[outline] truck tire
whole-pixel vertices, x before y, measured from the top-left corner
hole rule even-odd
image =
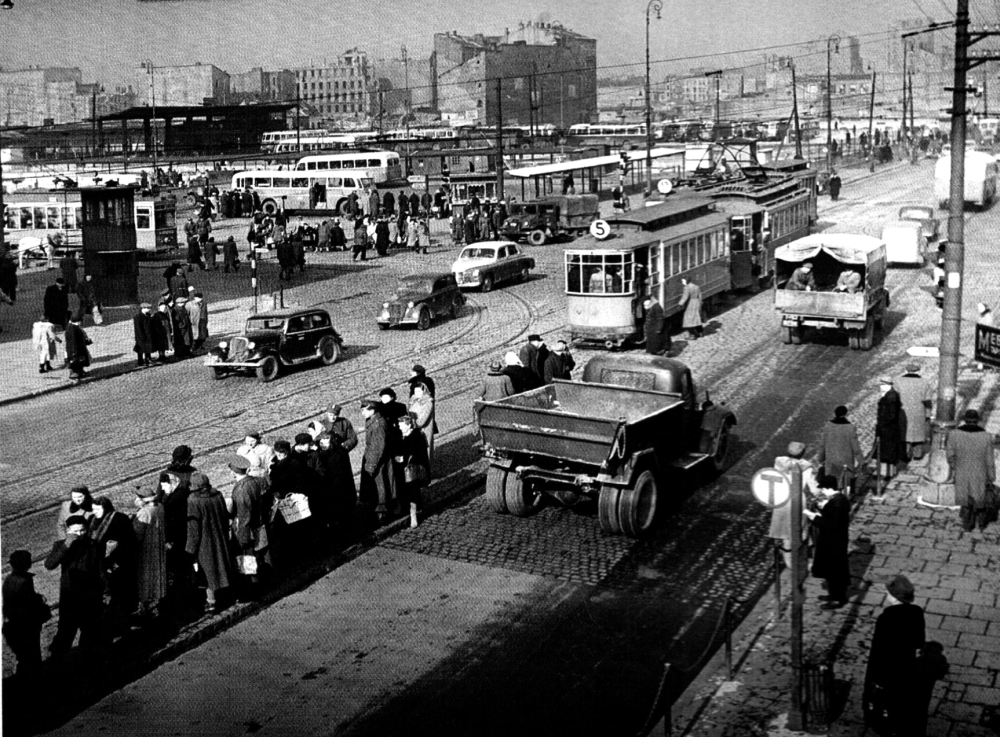
[[[279,364],[277,360],[274,356],[266,356],[258,366],[256,370],[257,378],[262,382],[266,383],[272,381],[278,376],[279,370]]]
[[[621,530],[625,535],[635,538],[640,536],[652,527],[655,517],[658,499],[658,487],[654,474],[648,469],[640,473],[633,485],[621,492],[618,507],[618,517]]]
[[[534,495],[529,484],[515,474],[507,477],[504,493],[507,509],[513,516],[526,517],[532,512]]]
[[[490,466],[487,472],[486,481],[486,499],[489,506],[495,513],[502,514],[508,513],[505,495],[505,490],[509,474],[507,470],[502,469],[495,466]]]
[[[721,474],[725,469],[728,458],[731,441],[731,424],[727,422],[721,426],[715,445],[715,451],[712,458],[712,465],[716,474]]]
[[[602,486],[599,493],[598,502],[598,520],[602,531],[609,534],[620,534],[622,531],[619,521],[618,510],[621,490],[615,487],[609,486]]]
[[[264,214],[268,216],[275,216],[280,209],[276,201],[272,199],[267,199],[261,204],[261,209]]]
[[[860,331],[858,330],[852,329],[848,331],[848,336],[849,348],[852,350],[859,350],[859,337]]]
[[[874,344],[874,320],[869,316],[863,330],[858,331],[858,348],[862,351],[870,351]]]
[[[782,338],[782,342],[787,345],[792,343],[792,328],[788,327],[782,327],[782,332],[781,336]]]
[[[534,246],[541,246],[545,244],[546,240],[546,235],[544,231],[539,229],[537,229],[530,232],[528,238],[529,243]]]
[[[802,328],[797,326],[785,327],[784,343],[789,344],[800,345],[802,342]]]

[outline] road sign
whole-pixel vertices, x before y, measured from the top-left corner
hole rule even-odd
[[[611,229],[608,223],[605,220],[599,219],[592,222],[590,226],[590,234],[598,240],[602,240],[608,237],[611,233]]]
[[[763,505],[771,509],[783,506],[788,503],[791,495],[791,482],[787,475],[774,468],[764,468],[755,473],[751,482],[751,490],[756,500]]]
[[[657,184],[657,190],[662,194],[667,195],[672,191],[673,187],[671,180],[667,179],[661,179]]]

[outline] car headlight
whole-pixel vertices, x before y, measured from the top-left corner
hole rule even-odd
[[[228,346],[228,342],[226,341],[221,341],[218,345],[219,348],[223,350],[227,350]]]
[[[247,345],[248,350],[252,350],[256,348],[256,343],[252,341],[249,341]]]
[[[388,302],[384,302],[382,307],[383,307],[384,310],[388,310],[389,306],[389,304]]]
[[[407,303],[407,309],[412,309],[415,307],[415,303],[412,301],[411,301]]]
[[[480,270],[478,269],[474,269],[469,272],[470,277],[475,279],[479,278],[480,274]]]

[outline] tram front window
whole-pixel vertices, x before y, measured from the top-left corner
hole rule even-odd
[[[624,254],[582,254],[566,255],[566,276],[567,292],[571,294],[630,294],[633,290],[633,266],[631,253]]]

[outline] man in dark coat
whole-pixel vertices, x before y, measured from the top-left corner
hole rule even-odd
[[[97,543],[87,535],[85,518],[78,516],[72,516],[66,520],[66,539],[56,542],[44,563],[46,570],[61,568],[58,630],[48,649],[54,656],[70,651],[78,630],[81,635],[80,646],[86,648],[99,644],[103,585],[101,574],[101,556]]]
[[[645,301],[645,317],[643,326],[646,343],[646,352],[655,355],[663,355],[671,349],[672,343],[668,324],[662,306],[654,295]]]
[[[898,463],[902,460],[905,440],[905,419],[899,394],[894,388],[892,377],[885,376],[880,379],[880,389],[883,393],[877,404],[876,442],[882,477],[888,479],[895,475]]]
[[[290,280],[294,272],[295,260],[295,254],[294,247],[291,241],[287,239],[282,239],[277,245],[277,259],[280,267],[279,276],[279,280]]]
[[[374,400],[366,400],[362,405],[362,415],[365,420],[365,437],[366,441],[361,472],[359,498],[359,503],[375,513],[380,522],[396,511],[395,486],[393,482],[393,459],[386,420],[380,411],[380,403]]]
[[[339,218],[334,218],[330,228],[329,243],[330,250],[337,251],[346,250],[347,246],[346,237]]]
[[[16,678],[25,682],[19,685],[27,689],[31,687],[30,681],[37,675],[41,665],[40,636],[45,611],[40,605],[40,601],[34,587],[34,575],[29,571],[32,563],[30,551],[17,549],[9,557],[11,572],[4,578],[2,586],[3,616],[4,620],[3,631],[4,638],[17,659]]]
[[[256,559],[259,573],[261,567],[269,563],[269,537],[268,530],[272,505],[272,498],[262,477],[249,476],[250,462],[245,458],[235,454],[228,465],[235,479],[232,495],[231,530],[239,555],[252,556]],[[249,574],[248,578],[251,585],[257,582],[259,574]]]
[[[544,371],[543,380],[545,384],[551,384],[554,379],[563,379],[567,380],[571,379],[571,372],[575,367],[575,362],[570,353],[566,342],[562,340],[557,341],[553,350],[546,359],[544,366]]]
[[[74,314],[66,327],[65,340],[66,355],[69,368],[69,377],[74,380],[79,380],[86,376],[85,368],[90,365],[91,359],[88,346],[92,343],[80,325],[82,317]]]
[[[206,475],[196,471],[190,477],[191,493],[188,498],[186,551],[194,560],[204,574],[207,584],[206,612],[213,613],[219,611],[215,592],[229,587],[233,579],[233,562],[228,543],[229,537],[228,513],[225,500],[222,493],[212,488]]]
[[[205,270],[206,266],[202,257],[202,248],[199,242],[197,235],[188,236],[187,247],[187,254],[188,272],[193,271],[194,266],[198,265],[201,270]]]
[[[162,303],[158,307],[158,311],[152,315],[151,324],[152,350],[158,354],[158,360],[165,363],[167,359],[165,353],[172,348],[172,319],[166,304]]]
[[[826,580],[828,594],[819,597],[826,602],[821,609],[837,609],[845,605],[848,599],[847,593],[850,582],[850,571],[848,554],[850,513],[850,503],[846,496],[838,491],[836,477],[823,476],[818,485],[819,491],[825,501],[820,501],[821,507],[819,512],[804,510],[818,532],[812,567],[812,575]]]
[[[379,217],[381,204],[381,200],[377,190],[373,184],[370,190],[368,197],[368,212],[369,216],[373,221]]]
[[[388,434],[390,439],[391,451],[390,455],[395,455],[395,441],[399,439],[398,421],[400,417],[408,414],[408,409],[406,405],[401,402],[397,401],[397,396],[394,390],[388,386],[379,391],[378,395],[381,403],[379,407],[379,411],[386,420],[388,427]]]
[[[419,213],[420,207],[420,198],[414,190],[409,197],[409,214],[415,217]]]
[[[65,329],[69,315],[69,296],[65,281],[61,276],[54,283],[46,288],[43,300],[43,309],[45,317],[54,324]]]
[[[544,369],[545,364],[550,354],[550,352],[540,335],[533,334],[528,336],[528,342],[519,350],[519,358],[523,366],[532,373],[537,381],[537,387],[543,383]]]
[[[842,180],[838,173],[832,172],[828,183],[831,200],[836,201],[839,199],[839,195],[842,187]]]
[[[383,197],[383,213],[391,217],[395,212],[395,197],[391,191],[386,191]]]
[[[194,330],[190,319],[190,315],[186,307],[187,297],[177,297],[172,313],[174,324],[174,355],[178,358],[185,358],[191,356],[194,339]]]
[[[239,271],[239,257],[237,245],[233,236],[229,236],[223,246],[224,273],[229,273],[231,268],[234,273]]]
[[[342,408],[341,404],[335,404],[325,409],[319,420],[325,431],[330,437],[332,443],[341,447],[349,453],[358,445],[358,438],[355,430],[350,420],[341,416]]]
[[[837,489],[853,491],[854,480],[858,469],[862,466],[864,460],[855,426],[847,420],[848,408],[842,405],[836,408],[834,418],[824,426],[823,433],[816,460],[822,467],[822,473],[837,480]]]
[[[948,463],[954,478],[955,490],[955,502],[960,508],[960,519],[964,529],[971,532],[976,526],[981,531],[987,527],[993,502],[992,488],[996,477],[992,435],[980,426],[980,416],[977,410],[967,409],[963,416],[963,423],[957,428],[949,432],[946,443],[946,454]]]
[[[322,508],[326,518],[319,520],[333,532],[339,535],[349,530],[357,497],[357,493],[348,450],[333,440],[329,433],[322,433],[318,438],[318,449],[311,459],[314,469],[319,477],[320,489],[319,496],[323,499]]]
[[[133,318],[134,336],[135,342],[133,350],[137,355],[137,363],[140,368],[150,364],[153,350],[153,329],[151,312],[152,308],[150,303],[145,302],[140,305],[140,310]]]
[[[191,463],[193,455],[189,445],[179,445],[172,451],[172,459],[165,471],[161,473],[158,481],[159,489],[163,494],[164,517],[169,585],[173,593],[185,595],[190,587],[192,580],[192,572],[186,556],[187,534],[187,508],[190,491],[190,478],[196,470]]]
[[[388,254],[389,244],[389,230],[388,221],[384,218],[379,218],[375,224],[375,248],[378,255],[383,257]]]

